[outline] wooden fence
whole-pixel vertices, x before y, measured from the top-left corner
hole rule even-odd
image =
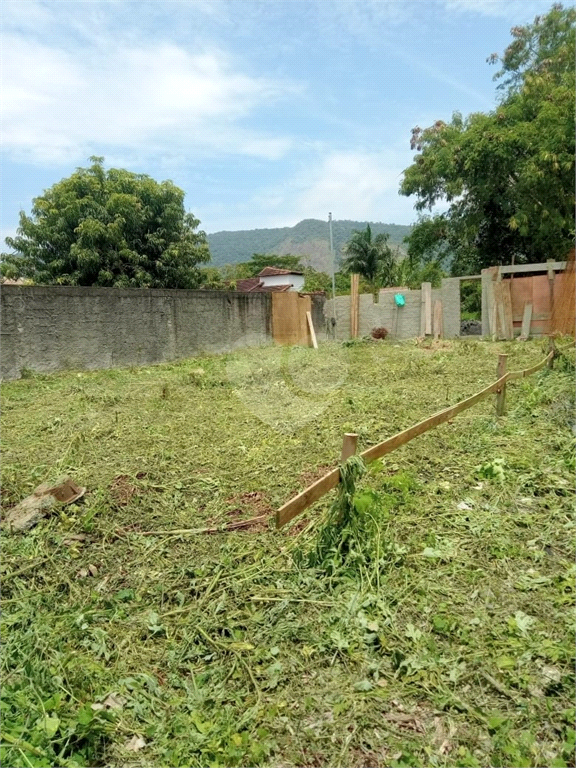
[[[431,429],[451,419],[459,413],[471,407],[489,395],[496,394],[496,411],[498,416],[503,415],[505,410],[506,386],[508,382],[527,377],[547,366],[551,368],[555,357],[562,351],[574,347],[572,343],[565,347],[556,349],[553,338],[549,338],[549,351],[545,358],[533,366],[523,370],[506,372],[507,355],[499,354],[496,380],[482,390],[452,406],[437,413],[376,445],[365,450],[360,455],[365,462],[369,463],[393,451]],[[276,514],[276,527],[281,528],[338,485],[340,481],[340,468],[336,467],[281,507]],[[341,460],[343,462],[355,453],[357,436],[349,433],[344,436]]]

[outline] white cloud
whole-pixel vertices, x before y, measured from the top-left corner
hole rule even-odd
[[[4,35],[3,56],[3,150],[19,157],[41,161],[66,161],[85,158],[90,153],[105,154],[108,149],[127,147],[133,152],[145,146],[148,152],[163,154],[186,151],[195,155],[201,152],[222,152],[277,158],[288,149],[291,141],[281,136],[271,136],[241,127],[241,121],[263,105],[295,91],[292,84],[242,74],[222,51],[215,49],[190,53],[181,46],[165,42],[144,43],[138,46],[112,45],[89,46],[80,54],[42,44],[22,34],[14,33]]]
[[[334,219],[350,219],[362,221],[379,221],[401,223],[409,223],[416,218],[413,208],[414,200],[398,195],[402,172],[411,162],[410,152],[388,150],[379,152],[360,150],[356,151],[335,151],[326,155],[310,170],[304,171],[278,188],[271,189],[251,201],[251,207],[244,212],[244,224],[238,228],[284,226],[294,224],[305,218],[327,219],[328,212],[332,212]]]

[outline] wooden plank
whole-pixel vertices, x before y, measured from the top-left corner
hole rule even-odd
[[[502,281],[497,280],[492,284],[493,291],[494,303],[493,314],[494,324],[492,334],[492,338],[497,340],[505,337],[505,320],[502,293]]]
[[[511,274],[537,272],[547,272],[550,268],[554,271],[564,271],[566,268],[566,261],[549,261],[551,262],[536,264],[528,264],[501,266],[500,270],[502,274]]]
[[[302,492],[282,506],[276,513],[276,525],[278,529],[282,527],[331,490],[337,486],[340,480],[340,469],[336,468],[310,486]]]
[[[548,341],[548,347],[549,351],[547,365],[549,369],[553,369],[554,360],[556,356],[556,351],[555,340],[553,336],[549,336]]]
[[[489,395],[500,391],[507,382],[526,377],[543,368],[554,355],[553,349],[543,360],[531,367],[520,371],[508,372],[485,388],[466,399],[450,407],[439,412],[411,427],[364,451],[360,455],[367,464],[391,452],[431,429],[451,419],[459,413],[471,407]],[[289,522],[323,496],[338,485],[340,478],[340,470],[336,468],[317,481],[285,504],[276,513],[276,524],[279,529]]]
[[[442,301],[436,300],[434,303],[434,338],[437,339],[441,338],[443,335],[443,310]]]
[[[501,284],[502,308],[503,306],[504,335],[507,340],[513,339],[514,335],[513,322],[510,281],[505,279]]]
[[[546,366],[549,360],[552,353],[549,353],[543,360],[533,366],[529,368],[518,371],[510,372],[508,374],[508,380],[515,380],[525,378],[542,369]]]
[[[341,463],[344,463],[345,461],[356,453],[358,436],[356,433],[347,433],[344,435],[341,456]]]
[[[306,314],[307,321],[313,348],[318,350],[318,345],[314,327],[313,324],[311,313],[310,311],[307,311]]]
[[[359,324],[359,274],[354,273],[350,275],[351,281],[350,308],[350,334],[351,338],[357,338],[358,334]]]
[[[488,336],[489,334],[494,341],[497,336],[497,312],[494,293],[494,287],[498,271],[498,267],[490,267],[483,271],[488,279],[483,282],[483,292],[485,289],[486,293]]]
[[[532,303],[526,303],[524,307],[520,339],[522,340],[526,340],[530,337],[530,332],[532,316]]]
[[[425,337],[426,323],[425,297],[425,292],[421,284],[421,299],[420,322],[420,337]]]
[[[299,340],[297,343],[301,345],[309,346],[309,329],[307,319],[307,312],[311,312],[312,307],[311,304],[311,297],[308,295],[304,295],[298,294],[297,308],[298,316]]]
[[[497,416],[503,416],[505,412],[506,394],[506,380],[503,384],[498,391],[497,389],[496,398],[496,412]],[[508,354],[499,354],[498,358],[497,373],[497,379],[500,380],[505,378]]]
[[[547,262],[548,269],[549,293],[549,304],[551,319],[554,312],[555,284],[555,273],[553,267],[553,263],[554,263],[552,259],[548,259]],[[551,323],[548,323],[548,332],[552,332]]]
[[[432,286],[430,282],[425,282],[420,286],[423,293],[424,315],[424,335],[432,335]]]
[[[505,381],[500,380],[495,382],[480,392],[448,409],[444,410],[375,446],[368,449],[359,455],[368,463],[377,459],[389,453],[432,428],[452,418],[461,411],[471,407],[482,399],[496,391]],[[299,494],[284,504],[276,513],[276,528],[281,528],[338,485],[340,478],[339,468],[335,468]],[[503,378],[507,380],[510,374]]]
[[[359,455],[368,463],[389,453],[432,428],[449,420],[462,411],[471,407],[482,399],[498,390],[507,380],[508,374],[501,379],[496,381],[481,391],[449,408],[439,412],[377,445],[370,448]]]

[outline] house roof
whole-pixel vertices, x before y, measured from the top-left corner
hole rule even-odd
[[[294,270],[290,270],[274,267],[266,267],[259,273],[258,277],[278,276],[287,275],[303,275],[303,272]]]
[[[257,277],[253,278],[240,279],[236,281],[235,290],[241,292],[284,292],[289,290],[293,286],[290,284],[277,285],[269,286],[265,286],[263,282]]]
[[[291,284],[275,285],[270,286],[266,286],[262,283],[261,283],[253,288],[248,292],[282,292],[289,291],[292,286]]]
[[[261,282],[257,276],[253,278],[239,279],[236,282],[236,290],[242,292],[247,292],[258,286]]]

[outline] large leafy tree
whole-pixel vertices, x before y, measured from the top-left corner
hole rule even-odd
[[[502,56],[492,55],[488,61],[502,65],[495,77],[499,81],[500,100],[493,112],[472,114],[466,119],[456,112],[449,123],[438,121],[427,129],[413,128],[411,145],[417,152],[413,164],[405,170],[400,193],[417,196],[416,209],[421,212],[432,209],[437,203],[449,204],[447,212],[437,216],[423,215],[408,239],[408,254],[415,260],[452,260],[453,274],[473,274],[487,265],[543,261],[550,257],[563,258],[574,242],[574,113],[575,83],[574,64],[576,11],[556,3],[546,16],[537,17],[531,25],[514,27],[511,32],[513,40]]]
[[[375,295],[380,287],[394,285],[395,277],[395,258],[394,253],[388,244],[389,235],[384,232],[373,237],[370,225],[368,223],[365,230],[354,230],[351,237],[343,249],[345,258],[341,266],[346,273],[358,273],[368,282]]]
[[[90,168],[80,168],[68,178],[63,179],[34,200],[31,216],[21,212],[17,236],[5,239],[14,252],[2,255],[2,272],[6,275],[32,278],[36,283],[91,286],[170,288],[196,288],[200,281],[200,271],[196,265],[209,261],[210,255],[205,234],[198,230],[199,221],[184,209],[184,192],[169,181],[159,183],[147,176],[117,169],[104,170],[103,158],[93,157]]]

